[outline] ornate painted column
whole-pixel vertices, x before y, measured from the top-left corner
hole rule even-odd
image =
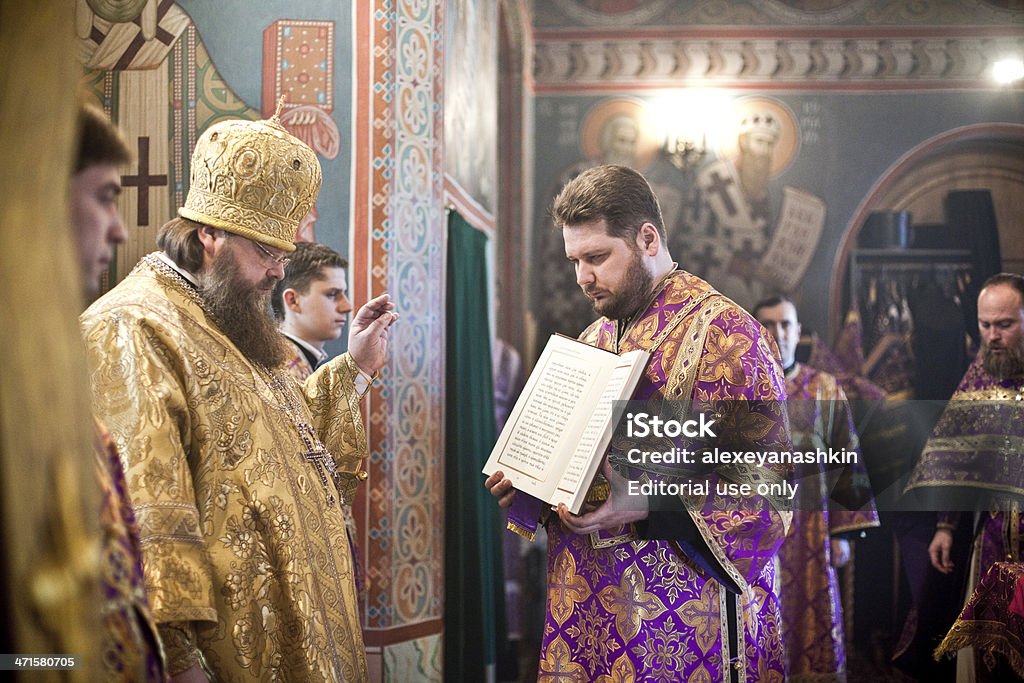
[[[373,681],[442,680],[441,663],[442,640],[443,474],[444,232],[441,157],[443,127],[441,99],[444,3],[425,0],[360,0],[354,4],[353,198],[350,249],[354,300],[359,301],[389,291],[402,317],[394,329],[391,361],[369,399],[370,472],[356,505],[368,589],[363,615],[371,677]]]

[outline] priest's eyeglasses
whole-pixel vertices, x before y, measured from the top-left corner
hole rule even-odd
[[[276,255],[270,251],[260,243],[254,240],[250,240],[271,261],[284,267],[288,265],[291,260],[291,258],[285,255]]]

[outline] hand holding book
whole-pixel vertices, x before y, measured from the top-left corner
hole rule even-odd
[[[644,519],[648,516],[647,499],[643,496],[633,496],[628,494],[628,480],[618,474],[607,460],[602,463],[601,472],[610,485],[610,492],[607,500],[596,506],[586,505],[579,515],[572,514],[564,503],[559,504],[557,511],[562,522],[569,530],[579,534],[588,534],[602,530],[615,528]]]
[[[645,351],[634,351],[620,356],[561,335],[552,335],[515,406],[483,470],[484,474],[493,475],[500,471],[512,486],[555,506],[564,502],[572,513],[581,510],[588,489],[607,451],[617,417],[613,410],[615,401],[629,399],[641,378],[649,357]],[[505,494],[500,490],[495,495],[501,497]]]

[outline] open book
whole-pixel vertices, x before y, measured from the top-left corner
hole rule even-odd
[[[483,470],[485,476],[501,470],[515,488],[556,506],[564,502],[571,512],[578,513],[609,444],[618,416],[613,414],[613,401],[630,399],[642,375],[650,354],[640,350],[618,355],[561,335],[552,335],[515,405]]]

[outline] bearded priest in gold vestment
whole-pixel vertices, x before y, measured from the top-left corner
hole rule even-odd
[[[312,207],[321,183],[321,168],[312,150],[284,130],[276,116],[268,121],[225,121],[210,127],[199,140],[192,156],[190,193],[178,216],[160,229],[157,252],[146,256],[124,280],[82,314],[97,413],[110,427],[126,465],[126,477],[140,529],[146,589],[165,648],[169,672],[179,681],[365,680],[368,676],[357,610],[353,565],[346,534],[346,507],[364,474],[361,464],[367,449],[359,402],[386,358],[389,326],[398,318],[386,294],[370,301],[354,316],[347,352],[327,363],[300,385],[280,367],[286,355],[267,301],[274,283],[282,278],[299,222]]]

